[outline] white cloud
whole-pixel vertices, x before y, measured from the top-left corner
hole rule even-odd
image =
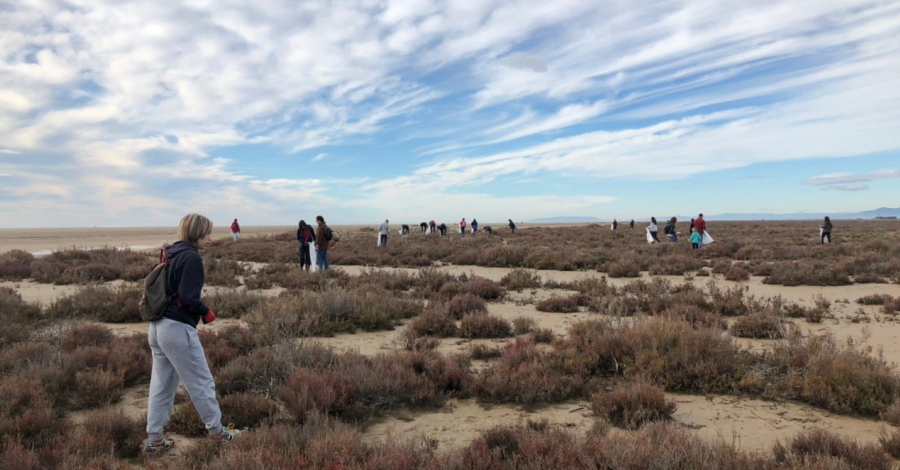
[[[319,153],[310,160],[312,162],[317,162],[322,160],[328,157],[328,154],[324,153]]]
[[[826,174],[805,180],[803,183],[809,185],[820,186],[866,182],[881,179],[889,179],[900,178],[900,171],[891,169],[884,169],[865,174],[843,173]]]
[[[22,152],[11,149],[3,148],[4,149],[0,149],[0,154],[11,155],[20,155],[23,153]]]

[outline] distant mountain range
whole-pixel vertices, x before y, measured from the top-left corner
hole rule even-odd
[[[877,217],[893,217],[900,218],[900,208],[891,208],[884,207],[873,210],[858,212],[830,213],[807,213],[803,212],[786,214],[764,213],[729,213],[708,215],[704,217],[708,220],[732,220],[736,221],[745,220],[810,220],[821,219],[828,215],[831,219],[873,219]],[[559,216],[561,217],[540,218],[527,221],[531,223],[579,223],[606,222],[610,220],[593,217]],[[680,220],[690,220],[691,216],[675,215]],[[644,221],[650,217],[643,217],[634,219]],[[631,219],[622,219],[620,223],[627,222]],[[669,217],[656,217],[661,221]]]

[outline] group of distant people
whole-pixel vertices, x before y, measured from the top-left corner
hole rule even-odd
[[[691,219],[689,230],[691,231],[690,240],[694,249],[698,249],[702,247],[703,243],[703,237],[706,230],[706,224],[702,213],[695,219]],[[664,233],[667,237],[668,241],[674,243],[678,243],[678,233],[676,228],[677,218],[672,216],[667,222],[664,228]],[[653,243],[662,243],[658,236],[658,223],[656,217],[651,217],[650,223],[647,227],[648,237],[648,242]],[[616,231],[618,227],[618,222],[615,218],[611,225],[611,230]],[[635,226],[635,220],[631,219],[629,225],[632,230]]]
[[[447,226],[444,222],[437,226],[436,221],[432,220],[428,222],[421,222],[419,225],[421,233],[431,234],[438,233],[444,238],[447,234]],[[386,248],[391,231],[389,218],[379,225],[378,231],[378,238],[377,247]],[[476,234],[480,227],[477,219],[472,219],[471,224],[468,224],[465,218],[462,218],[458,225],[460,235],[465,235],[469,228],[472,234]],[[401,224],[400,234],[405,235],[410,233],[409,224]],[[516,224],[509,218],[507,228],[514,234],[516,229]],[[489,234],[493,234],[493,228],[490,226],[483,226],[480,231]]]

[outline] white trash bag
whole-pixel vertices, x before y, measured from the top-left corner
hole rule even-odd
[[[647,242],[651,244],[654,243],[654,240],[649,227],[647,227],[646,230],[646,234]]]
[[[702,236],[702,245],[705,245],[710,244],[714,242],[714,239],[709,235],[707,231],[704,230],[704,232]]]

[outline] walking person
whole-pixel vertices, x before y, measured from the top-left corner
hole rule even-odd
[[[516,229],[516,224],[510,219],[508,219],[508,227],[510,230],[512,234],[514,234]]]
[[[652,243],[662,243],[658,238],[658,232],[657,221],[655,217],[651,217],[651,223],[648,227],[648,230],[652,238]]]
[[[612,227],[611,229],[612,231],[616,231],[617,229],[617,221],[615,218],[614,220],[611,227]]]
[[[477,219],[475,219],[473,218],[471,225],[472,233],[475,234],[477,230],[478,226],[478,224]]]
[[[820,226],[820,232],[821,244],[830,243],[832,240],[831,234],[833,226],[831,221],[829,217],[825,215],[823,225]]]
[[[460,234],[463,235],[465,234],[465,230],[467,225],[465,218],[462,218],[459,224],[459,226]]]
[[[634,229],[635,223],[633,219],[631,219],[630,224],[630,229]]]
[[[693,218],[691,218],[690,222],[689,231],[693,232],[693,230],[695,227],[695,219]]]
[[[701,212],[698,217],[694,222],[694,227],[701,236],[701,240],[700,244],[698,248],[703,246],[702,236],[703,237],[707,229],[706,228],[705,220],[703,219],[703,215]]]
[[[390,230],[389,221],[388,219],[385,219],[384,223],[381,224],[379,228],[379,242],[378,246],[382,248],[386,249]]]
[[[314,234],[311,227],[303,220],[300,219],[296,236],[299,248],[299,259],[301,269],[308,271],[310,270],[312,263],[310,249],[310,244],[314,242]]]
[[[204,267],[199,251],[210,244],[213,225],[208,218],[198,214],[189,214],[182,218],[178,227],[178,241],[165,249],[169,260],[166,279],[166,293],[171,299],[161,318],[150,323],[148,334],[148,341],[152,356],[152,367],[148,399],[147,426],[148,442],[145,450],[147,457],[154,457],[174,447],[174,440],[164,438],[163,432],[172,412],[179,382],[183,382],[188,393],[207,430],[210,438],[219,441],[230,441],[237,432],[223,427],[221,423],[222,414],[216,397],[215,384],[197,330],[197,324],[202,320],[205,325],[216,320],[216,313],[202,302],[201,293],[204,283]]]
[[[240,231],[241,233],[239,222],[238,224],[238,219],[237,220],[236,217],[231,225],[231,230],[233,238],[233,241],[236,242],[240,239]]]
[[[692,246],[693,249],[698,249],[700,246],[702,242],[702,236],[697,232],[696,228],[692,228],[690,239]]]
[[[332,231],[326,224],[324,219],[320,214],[316,218],[317,225],[315,242],[316,262],[317,270],[329,270],[329,263],[327,253],[330,244],[333,238]]]
[[[677,234],[676,226],[677,218],[673,216],[667,223],[664,229],[664,232],[667,236],[669,241],[674,243],[678,241]]]

